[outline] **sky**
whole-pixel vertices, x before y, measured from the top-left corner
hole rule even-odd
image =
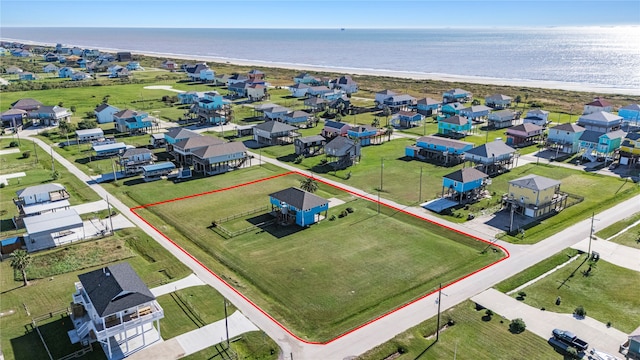
[[[411,1],[375,0],[288,0],[282,1],[250,0],[130,0],[76,0],[70,1],[0,0],[0,27],[157,27],[180,28],[422,28],[445,27],[519,27],[640,25],[640,0],[607,1],[549,0],[509,0],[495,1],[415,0]]]

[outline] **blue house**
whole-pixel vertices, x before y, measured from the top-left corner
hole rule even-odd
[[[142,68],[139,62],[135,61],[130,61],[126,66],[127,69],[131,71],[138,70],[144,70],[144,68]]]
[[[418,100],[416,106],[417,112],[426,116],[430,116],[435,113],[437,113],[441,105],[440,101],[428,97],[424,98]]]
[[[61,78],[71,78],[72,76],[75,72],[75,70],[70,67],[62,67],[58,72],[58,76]]]
[[[306,124],[311,116],[312,115],[304,111],[297,110],[295,111],[289,112],[283,115],[282,118],[282,122],[286,123],[287,124]]]
[[[279,223],[288,225],[294,223],[302,227],[309,226],[317,222],[321,219],[321,214],[323,211],[326,218],[328,212],[329,204],[328,200],[295,187],[291,187],[271,194],[269,195],[273,213],[275,214]]]
[[[474,121],[478,121],[487,116],[488,116],[492,108],[488,107],[484,105],[475,105],[460,110],[458,115],[464,116]]]
[[[443,184],[442,197],[448,197],[459,203],[468,203],[477,200],[486,186],[486,180],[489,176],[481,171],[474,168],[464,168],[444,176],[443,179]]]
[[[442,119],[438,119],[438,133],[446,136],[455,137],[462,137],[466,136],[472,129],[472,121],[464,116],[455,115]]]
[[[177,95],[178,101],[179,99],[180,104],[192,104],[197,103],[198,99],[202,96],[201,94],[195,91],[187,91],[189,92],[180,93]]]
[[[397,126],[405,128],[408,128],[420,126],[425,117],[421,114],[416,112],[410,111],[400,111],[392,116],[391,121],[392,126]]]
[[[202,136],[196,132],[180,127],[169,128],[164,134],[165,142],[167,146],[167,151],[171,152],[173,149],[173,144],[186,139],[194,137]]]
[[[192,108],[191,112],[196,114],[199,119],[203,122],[214,124],[218,124],[226,122],[225,109],[231,102],[218,93],[216,92],[206,92],[203,97],[198,99],[198,100]]]
[[[620,148],[622,141],[626,136],[625,132],[621,130],[618,130],[606,133],[589,130],[585,130],[579,140],[579,151],[584,151],[582,157],[590,160],[591,161],[596,161],[598,157],[603,156],[607,157],[612,156],[614,152]]]
[[[31,81],[36,80],[36,78],[34,74],[30,72],[24,72],[19,74],[19,80],[24,81]]]
[[[455,89],[449,90],[443,93],[443,103],[463,102],[462,103],[469,101],[472,97],[472,93],[468,91],[461,89],[457,88]]]
[[[141,132],[145,132],[152,128],[152,121],[147,120],[148,114],[144,112],[139,112],[127,109],[114,113],[113,116],[116,130],[119,132],[127,132],[132,133]]]
[[[416,105],[416,99],[408,94],[397,94],[388,97],[382,101],[382,109],[385,106],[389,107],[393,111],[397,111],[401,109],[408,109]]]
[[[640,104],[631,104],[620,108],[618,111],[618,116],[622,117],[625,122],[633,123],[633,124],[637,125],[640,120]]]
[[[579,144],[579,140],[585,130],[583,127],[570,123],[566,123],[555,126],[549,129],[546,144],[549,149],[568,154],[573,154],[578,152]]]
[[[458,115],[460,111],[460,110],[464,109],[462,104],[458,102],[455,102],[453,103],[444,104],[441,108],[441,112],[443,117]]]
[[[434,160],[445,164],[445,165],[461,163],[463,161],[464,153],[472,149],[474,145],[472,143],[430,135],[428,136],[419,137],[416,141],[416,145],[406,147],[405,151],[405,155],[409,157],[425,160]]]
[[[378,129],[374,127],[366,125],[358,125],[360,126],[353,127],[347,130],[347,136],[359,142],[361,146],[371,145],[379,134]]]

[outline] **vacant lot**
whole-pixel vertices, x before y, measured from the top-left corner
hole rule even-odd
[[[209,228],[211,221],[268,205],[268,194],[298,184],[302,176],[288,175],[249,185],[138,210],[138,212],[180,245],[185,248],[300,336],[319,341],[324,341],[430,292],[441,282],[446,283],[500,259],[501,252],[482,253],[486,244],[407,215],[384,208],[378,215],[376,205],[322,184],[317,194],[325,198],[336,197],[348,202],[329,210],[329,217],[349,207],[355,211],[346,217],[323,221],[309,228],[269,226],[226,240]],[[247,219],[247,226],[261,216],[256,214]]]

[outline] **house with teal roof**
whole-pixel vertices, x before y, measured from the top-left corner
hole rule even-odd
[[[115,125],[116,130],[122,133],[127,132],[131,134],[134,133],[146,132],[152,128],[152,122],[146,118],[148,118],[148,113],[144,112],[140,112],[128,109],[126,109],[113,114]]]
[[[438,134],[440,134],[451,137],[463,137],[467,136],[472,129],[472,121],[464,116],[454,115],[456,116],[451,116],[438,120]]]

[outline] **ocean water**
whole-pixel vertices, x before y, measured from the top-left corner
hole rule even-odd
[[[537,80],[633,89],[640,89],[640,27],[595,27],[589,28],[491,29],[420,29],[402,30],[344,29],[184,29],[162,28],[1,28],[1,38],[48,43],[58,43],[88,47],[195,56],[215,57],[223,60],[230,59],[343,68],[398,71],[427,74],[443,74],[515,80]]]

